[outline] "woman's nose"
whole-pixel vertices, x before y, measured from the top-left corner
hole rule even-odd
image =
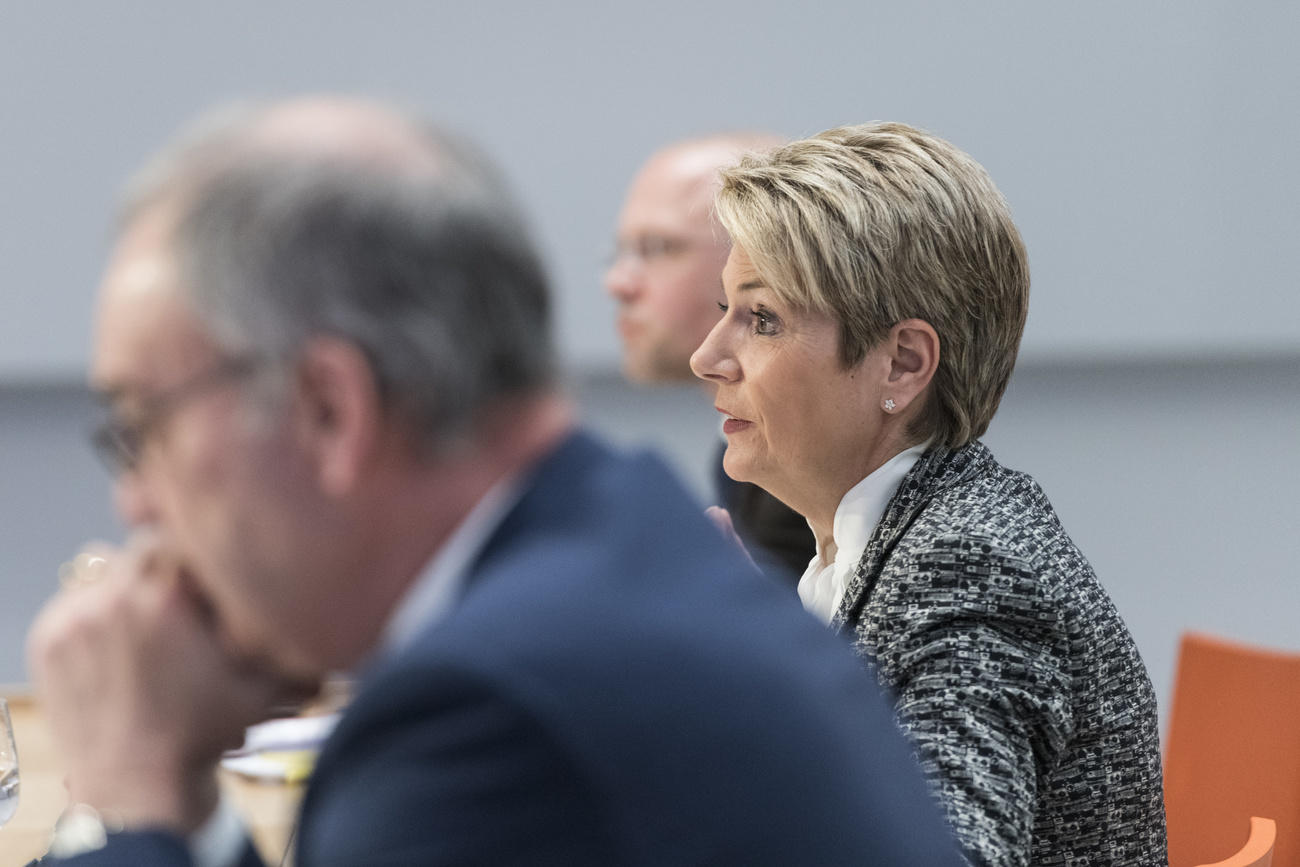
[[[740,366],[727,344],[725,335],[728,322],[725,317],[717,323],[691,357],[690,362],[691,369],[697,377],[717,384],[734,382],[740,378],[741,372]]]

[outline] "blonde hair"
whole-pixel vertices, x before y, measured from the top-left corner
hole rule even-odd
[[[943,140],[901,123],[874,123],[833,129],[761,154],[750,155],[723,172],[715,209],[721,222],[777,297],[794,308],[821,311],[840,322],[840,355],[845,366],[853,366],[901,320],[918,317],[933,326],[940,337],[940,357],[929,400],[910,431],[919,440],[930,438],[956,448],[984,434],[995,413],[1013,368],[1027,313],[1029,278],[1027,255],[1006,203],[985,170],[969,156]]]

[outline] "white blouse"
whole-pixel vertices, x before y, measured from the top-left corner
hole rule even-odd
[[[828,564],[823,562],[820,547],[798,583],[798,592],[805,609],[829,624],[841,601],[851,577],[887,505],[904,478],[928,447],[928,443],[923,443],[899,453],[859,482],[845,494],[837,508],[833,522],[833,536],[836,548],[834,561]]]

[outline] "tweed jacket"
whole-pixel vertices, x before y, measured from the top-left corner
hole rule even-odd
[[[971,862],[989,865],[1165,865],[1167,857],[1156,707],[1153,687],[1130,634],[1087,561],[1070,540],[1040,487],[1027,475],[1002,468],[983,444],[976,442],[960,449],[932,448],[916,463],[890,501],[849,583],[831,625],[848,634],[894,699],[896,712]]]

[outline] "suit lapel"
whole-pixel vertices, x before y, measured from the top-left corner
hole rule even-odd
[[[838,633],[857,621],[872,593],[888,558],[926,504],[942,490],[965,481],[982,472],[992,461],[992,455],[983,444],[976,441],[956,450],[943,446],[934,446],[927,450],[908,473],[889,502],[851,578],[831,623],[832,628]]]

